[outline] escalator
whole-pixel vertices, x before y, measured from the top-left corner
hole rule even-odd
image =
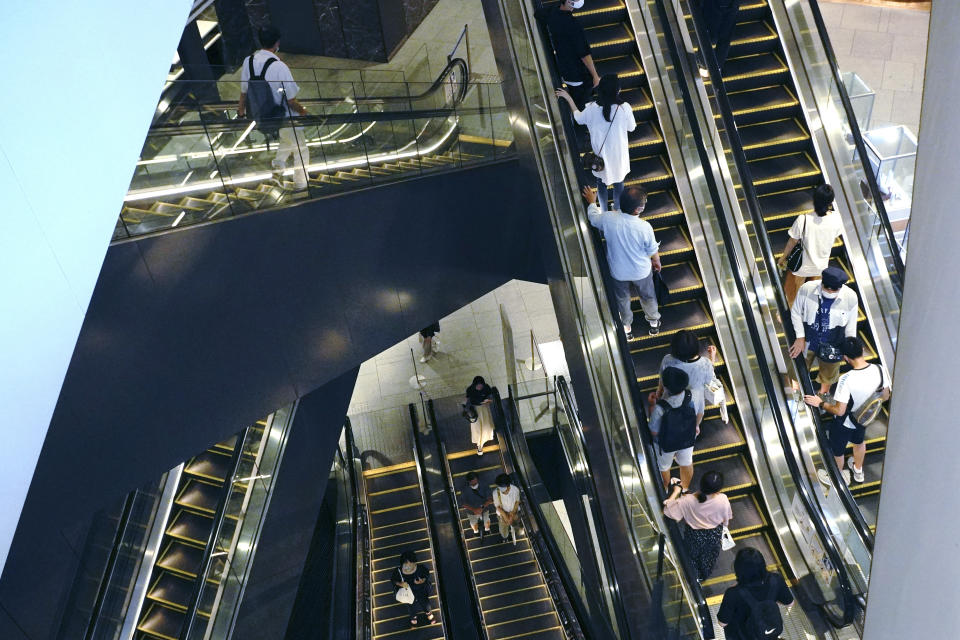
[[[451,59],[433,83],[387,83],[384,96],[353,96],[351,83],[304,89],[301,93],[335,91],[349,93],[339,98],[302,97],[301,102],[311,114],[290,119],[301,131],[292,166],[307,165],[308,189],[298,191],[293,184],[294,169],[290,165],[280,174],[274,173],[271,164],[279,143],[266,140],[251,120],[238,119],[233,103],[185,103],[172,106],[151,126],[122,209],[114,240],[205,222],[375,185],[453,170],[511,154],[511,143],[494,132],[509,132],[498,84],[469,83],[469,72],[463,59]]]
[[[771,570],[781,570],[789,580],[778,536],[772,527],[749,452],[714,326],[710,303],[702,280],[685,214],[681,206],[657,115],[654,109],[626,6],[621,0],[604,0],[591,4],[589,9],[574,14],[584,25],[599,74],[617,72],[624,90],[621,96],[633,106],[638,127],[631,135],[631,171],[625,181],[627,186],[640,184],[650,192],[647,206],[641,216],[653,225],[660,247],[663,277],[671,292],[670,302],[660,307],[662,328],[658,335],[650,336],[641,330],[635,330],[629,347],[641,399],[657,387],[661,360],[669,351],[670,340],[678,330],[687,329],[700,336],[702,346],[713,345],[719,349],[716,371],[726,390],[729,424],[720,420],[720,406],[707,407],[694,454],[695,472],[692,488],[697,486],[701,475],[707,470],[717,470],[724,474],[724,491],[731,499],[734,515],[731,531],[737,541],[737,548],[755,547],[764,555]],[[722,553],[712,577],[702,583],[703,593],[709,605],[719,599],[726,588],[735,582],[732,566],[734,551]],[[584,128],[576,133],[581,153],[590,146]],[[638,299],[632,302],[637,316],[636,325],[643,326]]]
[[[542,556],[534,548],[527,533],[530,529],[529,515],[522,506],[520,518],[524,525],[515,528],[516,539],[502,540],[498,533],[496,513],[491,514],[491,532],[481,536],[473,533],[465,512],[458,507],[460,538],[468,558],[473,585],[479,605],[486,639],[491,640],[504,640],[515,638],[562,640],[568,637],[544,572]],[[455,504],[459,505],[459,498],[467,474],[472,471],[478,474],[480,482],[492,492],[495,486],[494,480],[500,473],[507,473],[516,466],[507,462],[509,454],[499,432],[496,440],[485,445],[483,457],[478,457],[476,446],[469,440],[469,427],[460,415],[459,398],[445,398],[428,403],[441,445],[449,491],[453,491]]]
[[[747,164],[749,176],[756,194],[763,220],[763,228],[773,254],[780,256],[788,239],[787,232],[796,217],[813,211],[812,198],[813,188],[825,182],[805,117],[769,3],[778,0],[747,1],[741,7],[727,63],[724,67],[724,85]],[[870,530],[875,528],[886,437],[887,410],[884,415],[871,425],[866,434],[867,454],[864,464],[864,483],[851,482],[850,489]],[[880,359],[861,298],[858,313],[858,335],[863,340],[866,360],[878,363]],[[833,246],[831,263],[842,268],[849,276],[848,286],[858,291],[847,249],[841,238]],[[811,379],[817,375],[816,362],[810,373]],[[852,455],[852,446],[848,445],[847,456]],[[844,364],[841,373],[850,369]],[[788,318],[785,308],[781,313]]]
[[[251,462],[257,458],[266,422],[259,421],[246,431],[213,446],[183,464],[172,507],[163,528],[163,535],[152,571],[134,636],[138,640],[179,640],[194,614],[208,621],[214,608],[217,590],[204,587],[218,584],[226,563],[228,551],[217,543],[225,538],[214,534],[237,526],[239,505],[229,506],[226,502],[242,500],[243,494],[231,490],[236,471],[244,460]],[[219,532],[216,526],[222,520]]]

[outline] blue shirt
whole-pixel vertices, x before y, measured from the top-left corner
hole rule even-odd
[[[607,258],[612,278],[622,282],[643,280],[649,276],[652,270],[650,257],[658,252],[659,244],[656,240],[652,226],[637,215],[631,215],[616,211],[602,213],[595,203],[588,206],[588,217],[591,224],[603,233],[606,243]]]

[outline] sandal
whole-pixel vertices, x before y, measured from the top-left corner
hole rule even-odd
[[[426,615],[427,619],[431,624],[434,622],[435,622],[435,618],[434,614],[430,613]]]
[[[417,627],[418,625],[418,618],[414,617],[410,622],[411,627]]]

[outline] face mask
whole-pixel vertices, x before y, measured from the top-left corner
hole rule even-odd
[[[572,8],[575,9],[579,9],[583,7],[585,0],[574,0],[571,4]]]
[[[825,298],[830,299],[834,299],[838,297],[839,291],[830,292],[823,290],[822,289],[821,295]]]
[[[479,483],[474,483],[476,484],[470,484],[471,489],[477,489],[479,485]]]

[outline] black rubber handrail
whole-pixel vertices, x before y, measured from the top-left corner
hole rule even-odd
[[[105,570],[99,585],[95,602],[90,615],[88,625],[83,638],[87,640],[94,638],[100,622],[100,618],[106,594],[112,581],[121,547],[130,523],[131,513],[137,498],[140,494],[140,490],[135,490],[127,495],[122,510]]]
[[[761,243],[768,272],[776,275],[778,271],[769,269],[775,262],[750,171],[723,82],[722,76],[711,42],[703,35],[708,33],[700,8],[694,1],[690,5],[695,27],[694,32],[699,50],[703,55],[721,110],[721,116],[731,144],[731,150],[740,176],[748,210]],[[786,462],[802,502],[836,572],[844,613],[839,621],[826,605],[821,605],[821,609],[832,623],[839,626],[850,624],[855,617],[857,605],[853,590],[842,555],[830,531],[826,517],[804,479],[804,474],[787,433],[787,428],[780,410],[771,411]],[[733,279],[745,309],[744,315],[755,354],[763,354],[763,344],[754,314],[750,310],[750,297],[740,270],[731,254]],[[684,102],[703,167],[711,166],[703,142],[703,137],[686,83],[680,81],[679,86],[684,96]],[[731,221],[719,214],[722,210],[718,187],[711,171],[704,171],[704,176],[718,215],[719,226],[725,245],[731,248],[735,246],[730,228]],[[681,60],[663,1],[656,0],[656,6],[664,26],[665,39],[675,60]],[[776,387],[767,367],[759,367],[765,393],[771,402],[778,397]],[[786,309],[781,287],[776,286],[776,296],[782,313]],[[793,333],[788,313],[783,319],[787,333]],[[808,375],[805,384],[810,385]]]
[[[214,525],[207,543],[204,549],[197,576],[186,610],[183,615],[183,622],[180,635],[180,640],[187,640],[192,637],[192,632],[199,613],[198,609],[207,583],[207,574],[211,566],[218,539],[222,530],[230,497],[243,453],[251,427],[246,427],[237,437],[237,441],[220,494],[217,507],[213,516]]]
[[[629,346],[619,321],[615,319],[618,348],[628,375],[632,379],[628,391],[632,396],[638,419],[641,424],[638,435],[648,463],[649,477],[653,478],[661,503],[667,497],[660,481],[660,474],[653,455],[653,444],[643,435],[646,431],[646,416],[642,408],[645,404],[642,400],[630,356]],[[691,562],[684,550],[679,528],[666,522],[692,599],[692,604],[696,611],[704,640],[712,640],[715,636],[710,612]],[[611,278],[599,232],[591,226],[588,230],[600,268],[609,309],[616,309],[617,305],[612,295]],[[571,150],[579,155],[580,138],[576,133],[576,127],[571,110],[560,108],[561,126]],[[595,178],[584,171],[575,156],[573,164],[579,181],[584,184],[595,184]],[[556,50],[548,29],[538,22],[543,40],[550,43],[551,52]],[[554,86],[561,87],[562,82],[553,65],[547,67]],[[633,527],[629,527],[632,547],[640,558],[640,546]],[[542,0],[534,0],[539,9],[542,5]],[[641,469],[643,464],[638,460]]]
[[[423,478],[423,471],[424,465],[422,452],[417,432],[418,424],[415,404],[411,403],[409,409],[414,442],[413,451],[415,467],[424,515],[429,530],[432,562],[434,570],[435,589],[438,596],[442,630],[445,638],[450,638],[448,626],[450,619],[446,598],[442,597],[445,592],[437,556],[434,550],[438,544],[439,538],[434,521]]]
[[[361,575],[369,575],[364,572],[364,567],[369,565],[369,549],[366,544],[367,536],[367,524],[365,508],[360,498],[362,487],[357,471],[359,456],[354,440],[350,418],[345,416],[344,433],[352,496],[352,504],[354,528],[352,542],[352,554],[355,564],[351,591],[358,595],[353,632],[354,640],[370,637],[372,621],[369,589]]]
[[[852,136],[881,225],[888,244],[899,283],[895,290],[902,295],[905,267],[900,254],[899,245],[895,237],[876,178],[869,161],[866,148],[852,103],[847,92],[819,5],[817,0],[806,0],[812,13],[819,37],[828,61],[833,79],[844,109]]]
[[[540,503],[533,499],[529,480],[516,463],[518,456],[513,438],[515,434],[504,412],[502,399],[497,388],[492,387],[493,401],[490,412],[497,427],[498,437],[508,445],[505,451],[501,448],[501,456],[507,473],[517,481],[522,503],[529,511],[532,517],[532,522],[520,513],[521,521],[525,520],[531,546],[545,579],[545,583],[553,598],[562,625],[566,631],[565,636],[571,640],[608,640],[585,635],[582,620],[592,620],[591,615],[579,598],[569,598],[569,592],[577,593],[573,579],[562,560],[562,556],[553,537],[545,533],[549,531]]]
[[[775,253],[765,230],[766,226],[738,130],[712,47],[700,34],[707,33],[699,7],[691,1],[690,5],[696,29],[692,34],[700,51],[711,51],[704,61],[711,73],[712,85],[737,169],[740,175],[746,205],[759,242],[763,261],[774,291],[774,299],[789,346],[796,339],[790,312],[779,276]],[[874,544],[874,536],[839,469],[829,462],[825,465],[844,506],[865,546],[872,552]],[[804,394],[816,395],[805,359],[802,354],[793,360],[796,372]],[[821,451],[832,456],[826,430],[818,412],[810,409],[809,413],[815,425],[816,435]],[[662,0],[658,0],[658,6],[663,12]]]
[[[602,522],[602,515],[599,508],[599,494],[591,468],[584,432],[572,393],[563,375],[555,377],[555,385],[560,402],[564,409],[573,437],[577,439],[579,446],[578,456],[583,458],[584,468],[582,473],[571,472],[579,486],[580,494],[586,494],[594,522]],[[614,595],[613,601],[618,624],[621,629],[628,629],[629,622],[623,607],[619,583],[613,568],[613,556],[606,536],[599,535],[595,538],[599,546],[600,555],[604,563],[603,570],[607,583],[611,585]],[[561,435],[561,446],[566,449]]]
[[[433,400],[429,399],[427,403],[427,410],[434,432],[438,446],[448,501],[453,519],[458,528],[457,539],[462,562],[470,581],[471,589],[471,602],[476,624],[483,639],[487,640],[489,636],[479,598],[479,591],[474,574],[472,570],[463,530],[460,520],[460,509],[456,496],[456,487],[450,467],[445,444],[440,438],[437,426],[438,425]],[[415,437],[419,439],[419,431],[415,431]]]

